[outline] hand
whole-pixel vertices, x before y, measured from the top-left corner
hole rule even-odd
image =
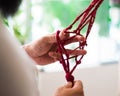
[[[83,88],[82,83],[79,79],[78,81],[76,81],[75,80],[74,85],[73,87],[71,82],[69,82],[65,85],[57,89],[57,90],[54,96],[84,96]]]
[[[55,33],[53,34],[47,35],[35,41],[25,45],[23,47],[29,55],[34,61],[40,65],[43,65],[52,63],[58,60],[59,60],[60,56],[60,54],[56,52],[57,46],[56,35]],[[71,40],[71,38],[67,43],[67,44],[74,43],[72,42],[84,41],[84,37],[80,36],[76,36],[76,37]],[[86,54],[86,51],[84,50],[77,50],[73,52],[69,55],[82,55]],[[63,31],[63,32],[60,33],[60,37],[62,40],[68,38],[70,38],[70,36]],[[73,50],[68,49],[66,50],[71,52]]]

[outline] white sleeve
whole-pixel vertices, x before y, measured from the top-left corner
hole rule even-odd
[[[118,96],[120,96],[120,62],[119,60],[118,71]]]
[[[34,63],[27,55],[21,47],[17,40],[11,36],[11,35],[8,31],[4,26],[0,20],[0,96],[38,96],[38,92],[35,79],[34,70]]]

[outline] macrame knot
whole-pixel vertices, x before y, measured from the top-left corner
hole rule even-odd
[[[68,26],[68,27],[64,29],[64,33],[65,33],[69,34],[69,38],[64,39],[66,40],[61,40],[59,34],[61,31],[58,30],[56,33],[56,37],[58,48],[57,47],[57,52],[59,52],[61,57],[61,59],[59,60],[63,67],[66,74],[66,80],[72,82],[73,86],[74,84],[74,76],[72,74],[75,69],[79,63],[80,65],[81,63],[81,61],[84,56],[83,54],[81,57],[79,55],[71,56],[73,57],[69,56],[69,54],[70,54],[65,47],[66,43],[67,45],[69,41],[73,39],[74,39],[74,37],[78,35],[83,36],[80,32],[81,32],[84,27],[85,29],[86,24],[87,26],[87,28],[86,33],[84,37],[85,37],[85,40],[83,41],[79,41],[79,43],[78,47],[76,47],[73,51],[80,49],[80,50],[84,50],[84,47],[87,46],[87,37],[88,37],[94,22],[96,14],[96,12],[99,7],[104,0],[92,0],[91,4],[89,5],[87,9],[78,16],[76,18],[73,22],[73,23]],[[75,64],[71,70],[70,68],[70,59],[72,59],[73,58],[75,60]],[[76,29],[72,28],[76,23],[76,26],[78,21],[79,23]],[[74,35],[70,35],[71,34],[72,34]]]
[[[69,73],[66,73],[66,80],[72,82],[74,81],[74,76]]]
[[[81,44],[79,45],[83,46],[87,46],[87,41],[84,41],[79,43]]]

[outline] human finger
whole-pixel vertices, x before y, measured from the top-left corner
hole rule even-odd
[[[57,42],[56,37],[56,33],[51,33],[53,34],[48,34],[48,35],[44,37],[44,40],[50,43],[54,43]],[[62,40],[69,37],[69,34],[66,34],[64,31],[64,30],[60,32],[59,36],[61,40]]]
[[[69,33],[65,33],[65,30],[61,31],[59,35],[61,40],[63,40],[69,37],[71,35]]]
[[[82,81],[78,80],[74,82],[74,86],[71,88],[76,89],[83,91],[83,86]]]
[[[72,82],[66,82],[68,83],[63,86],[66,88],[72,88]]]
[[[76,50],[66,49],[67,53],[69,53],[69,55],[84,55],[88,52],[85,50]]]
[[[54,52],[49,52],[48,55],[54,59],[54,61],[60,60],[61,56],[60,57],[60,53]]]
[[[77,35],[76,36],[70,37],[66,39],[65,40],[65,44],[63,45],[65,45],[76,42],[81,42],[85,41],[85,38],[83,36]]]
[[[54,32],[53,34],[49,34],[44,37],[44,40],[48,42],[49,43],[55,43],[56,41],[56,34]]]

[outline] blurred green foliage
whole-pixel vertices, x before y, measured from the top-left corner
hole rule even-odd
[[[41,6],[44,10],[43,19],[39,22],[39,26],[46,23],[49,26],[50,32],[53,32],[54,28],[53,29],[52,23],[55,18],[59,19],[60,22],[62,27],[65,28],[69,26],[77,16],[81,13],[88,7],[91,2],[91,0],[71,0],[67,3],[63,2],[65,0],[43,0],[39,3],[35,5],[36,4],[32,4],[32,2],[28,0],[27,2],[28,2],[26,6],[27,6],[27,10],[23,8],[18,11],[15,17],[13,17],[14,23],[13,27],[14,33],[16,37],[21,43],[22,44],[26,43],[26,41],[29,41],[31,34],[32,22],[34,22],[33,17],[31,16],[33,16],[31,11],[32,7],[36,6],[37,5]],[[100,27],[99,34],[101,36],[108,36],[109,34],[109,24],[110,20],[109,15],[109,0],[104,0],[104,1],[98,10],[97,13],[95,21],[99,26]],[[24,13],[28,17],[23,21],[25,22],[17,22],[19,21],[20,17],[19,16]],[[5,24],[8,25],[9,25],[7,21],[8,20],[4,20]],[[86,27],[82,30],[84,34],[85,32],[87,27]],[[25,31],[23,35],[23,30]],[[18,21],[17,20],[18,18]]]
[[[92,0],[69,0],[71,1],[67,4],[66,4],[60,0],[44,0],[43,2],[43,6],[45,9],[46,15],[48,14],[52,14],[53,16],[58,18],[60,20],[61,24],[64,28],[71,24],[76,17],[88,7],[91,1]],[[99,25],[100,29],[99,34],[101,36],[108,36],[109,34],[109,0],[104,0],[103,4],[102,4],[98,10],[95,22]],[[84,31],[85,33],[85,30]]]
[[[13,28],[15,37],[19,40],[21,44],[24,44],[27,38],[27,36],[22,34],[20,30],[21,27],[16,25],[14,25]]]

